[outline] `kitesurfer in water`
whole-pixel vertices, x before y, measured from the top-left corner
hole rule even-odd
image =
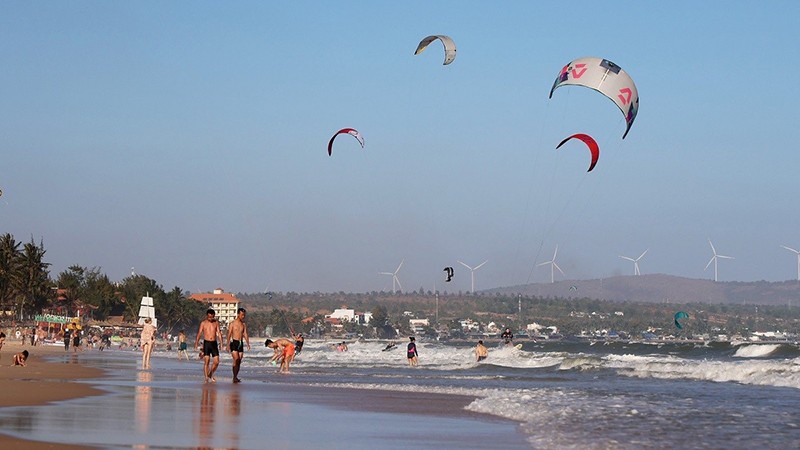
[[[394,341],[390,341],[382,351],[387,351],[396,348],[396,345]]]
[[[512,332],[511,332],[510,328],[506,328],[504,332],[500,335],[506,345],[511,345],[514,337]]]

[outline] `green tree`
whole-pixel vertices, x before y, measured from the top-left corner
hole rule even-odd
[[[46,305],[50,296],[50,283],[48,269],[50,264],[43,261],[45,253],[43,243],[36,245],[32,239],[30,243],[26,243],[18,257],[17,272],[13,284],[20,300],[20,313],[23,314],[26,307],[29,311],[40,312]]]
[[[78,265],[72,265],[58,275],[56,282],[57,287],[62,290],[63,296],[65,300],[63,305],[58,305],[57,307],[60,313],[66,314],[71,316],[76,312],[75,303],[85,298],[86,284],[86,273],[87,269]]]
[[[93,310],[92,317],[98,320],[104,320],[110,315],[117,315],[124,310],[124,305],[121,301],[116,286],[111,281],[106,274],[102,273],[99,268],[84,269],[82,302]]]
[[[388,312],[385,306],[381,305],[377,305],[371,310],[372,316],[371,322],[377,327],[381,327],[387,324],[388,320]]]
[[[11,234],[7,233],[0,237],[0,311],[12,310],[16,302],[16,296],[15,287],[18,283],[17,279],[19,276],[19,245]]]
[[[180,288],[176,286],[169,292],[164,295],[163,302],[160,309],[156,307],[157,316],[160,322],[164,327],[164,331],[171,334],[176,330],[191,328],[198,325],[203,318],[208,305],[188,298],[188,293],[184,293]]]
[[[147,296],[154,298],[154,304],[156,317],[162,317],[166,311],[164,311],[163,299],[165,298],[165,293],[162,287],[154,280],[146,276],[137,274],[123,279],[119,286],[119,290],[126,306],[124,312],[125,319],[129,321],[137,321],[142,297]]]

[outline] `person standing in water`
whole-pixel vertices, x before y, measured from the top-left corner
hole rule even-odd
[[[418,365],[418,355],[414,336],[410,337],[410,341],[407,347],[407,358],[410,366],[415,367]]]
[[[148,317],[144,321],[144,323],[140,338],[140,346],[143,352],[142,359],[142,369],[150,369],[150,359],[154,344],[156,330],[152,323],[152,319]]]
[[[511,328],[506,328],[504,332],[501,335],[501,337],[504,341],[505,345],[512,345],[514,336],[510,329]]]
[[[202,336],[203,340],[202,354],[204,361],[204,382],[216,382],[214,374],[219,365],[219,345],[223,343],[223,338],[221,334],[219,323],[215,317],[215,310],[210,308],[207,311],[207,316],[205,320],[200,323],[195,343],[195,349],[199,345],[199,341]],[[213,359],[213,365],[209,368],[212,357]]]
[[[299,354],[302,350],[302,348],[304,344],[304,338],[302,333],[298,333],[298,334],[294,336],[295,342],[295,355]]]
[[[475,351],[477,363],[487,358],[488,356],[488,350],[485,346],[482,340],[479,340],[476,347]]]
[[[185,357],[188,362],[189,358],[187,350],[186,335],[184,330],[180,330],[178,338],[179,344],[178,355],[178,359],[182,361],[182,357]]]
[[[249,338],[244,320],[246,315],[246,310],[240,307],[237,312],[237,316],[235,320],[228,325],[228,337],[229,347],[232,357],[232,361],[233,383],[237,383],[241,382],[238,375],[244,354],[245,343],[249,352],[251,348]]]

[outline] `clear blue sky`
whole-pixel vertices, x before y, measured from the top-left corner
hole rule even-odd
[[[194,291],[222,287],[230,291],[363,291],[391,289],[391,277],[377,274],[406,262],[398,275],[405,289],[469,290],[469,273],[456,260],[472,265],[490,261],[476,273],[476,289],[549,281],[549,269],[534,265],[549,259],[559,244],[558,262],[571,280],[633,273],[633,264],[618,257],[650,252],[639,262],[643,272],[711,279],[709,237],[720,254],[736,257],[719,263],[720,281],[784,280],[796,278],[796,257],[781,244],[800,249],[798,83],[798,1],[624,2],[306,2],[3,2],[0,14],[0,232],[11,232],[18,240],[43,239],[54,275],[73,264],[99,267],[114,280],[125,278],[132,267],[166,285]],[[579,87],[562,87],[548,100],[549,89],[563,64],[582,56],[604,57],[623,67],[635,80],[641,98],[639,117],[623,142],[624,120],[615,105],[598,93]],[[562,138],[579,131],[594,135],[601,147],[600,162],[588,175],[588,153],[577,144],[553,150]],[[429,34],[449,34],[459,47],[456,61],[445,67],[439,42],[414,57],[417,42]],[[366,139],[364,150],[349,135],[337,138],[332,158],[325,153],[329,137],[341,127],[356,127]],[[444,284],[444,266],[455,267],[455,280]]]

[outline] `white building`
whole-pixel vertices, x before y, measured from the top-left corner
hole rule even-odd
[[[429,325],[429,320],[427,319],[410,319],[409,322],[410,326],[414,331],[416,333],[420,333],[424,331],[424,327],[430,326]]]
[[[349,322],[354,321],[355,317],[356,317],[355,310],[351,309],[341,308],[339,309],[335,309],[333,313],[324,317],[327,318],[331,318],[338,319],[341,321],[347,321]]]

